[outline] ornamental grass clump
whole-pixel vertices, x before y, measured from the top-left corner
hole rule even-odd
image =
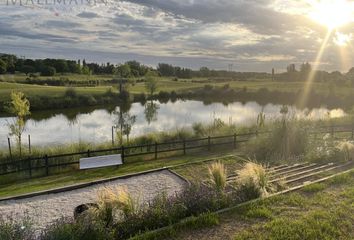
[[[129,216],[138,212],[139,210],[139,201],[133,198],[133,196],[128,192],[127,188],[122,187],[118,187],[114,189],[109,188],[105,188],[99,191],[97,195],[97,202],[98,208],[91,208],[91,213],[93,213],[97,218],[106,223],[107,227],[113,224],[116,217],[121,213],[123,218],[127,218]]]
[[[348,141],[342,141],[337,145],[337,149],[344,155],[344,159],[347,163],[347,161],[352,161],[354,158],[354,144],[352,142]]]
[[[238,179],[236,183],[241,194],[242,200],[248,200],[267,196],[271,190],[271,186],[269,180],[269,175],[267,172],[265,167],[259,164],[252,162],[248,162],[242,169],[237,171]]]
[[[226,186],[227,180],[227,175],[225,167],[221,162],[218,162],[211,164],[208,170],[209,170],[209,175],[210,181],[214,188],[219,192],[223,192]]]

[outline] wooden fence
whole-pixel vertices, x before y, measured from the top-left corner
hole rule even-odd
[[[56,155],[46,155],[38,157],[29,157],[24,159],[2,163],[0,165],[0,176],[21,173],[25,174],[27,173],[29,177],[48,175],[61,169],[71,167],[75,168],[79,163],[79,158],[111,154],[121,154],[123,163],[129,158],[149,155],[158,160],[158,155],[162,153],[175,152],[179,152],[185,155],[189,150],[196,149],[204,149],[210,151],[216,146],[229,146],[236,149],[239,143],[243,143],[248,141],[251,137],[270,132],[260,132],[256,131],[243,134],[235,134],[224,136],[218,136],[193,139],[188,139],[179,141],[149,144],[130,146],[122,146],[115,148],[96,150],[89,150],[82,152],[71,153]],[[353,125],[347,125],[335,126],[331,126],[319,127],[318,130],[308,133],[316,135],[329,133],[333,136],[337,133],[351,133],[351,137],[354,138],[354,129]]]

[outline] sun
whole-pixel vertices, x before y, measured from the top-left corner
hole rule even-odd
[[[317,22],[325,26],[331,30],[338,28],[347,24],[353,21],[354,13],[354,5],[352,1],[340,0],[323,0],[319,1],[311,1],[312,9],[311,14],[310,12],[310,17]]]

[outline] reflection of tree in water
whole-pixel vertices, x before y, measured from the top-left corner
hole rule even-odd
[[[147,102],[145,105],[145,111],[144,109],[145,118],[149,125],[151,124],[149,123],[156,121],[158,113],[159,105],[151,101],[152,102]]]
[[[114,121],[114,122],[116,126],[116,134],[119,140],[120,144],[123,144],[123,136],[125,135],[127,139],[127,142],[129,142],[129,136],[131,132],[131,130],[136,121],[136,115],[130,115],[129,111],[131,107],[131,103],[130,102],[126,102],[120,106],[118,112],[116,109],[113,113],[116,117]]]

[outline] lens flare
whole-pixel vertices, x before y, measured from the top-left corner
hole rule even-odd
[[[326,47],[332,34],[332,31],[328,31],[324,39],[316,57],[315,62],[314,68],[312,70],[309,74],[309,75],[305,83],[304,90],[300,98],[299,104],[302,108],[306,106],[312,87],[313,82],[315,78],[316,72],[318,68],[318,66],[321,60]]]
[[[340,27],[349,23],[353,21],[354,6],[353,2],[351,2],[344,0],[323,0],[321,1],[311,1],[312,9],[313,9],[310,13],[310,17],[317,22],[325,26],[329,29],[334,29]]]

